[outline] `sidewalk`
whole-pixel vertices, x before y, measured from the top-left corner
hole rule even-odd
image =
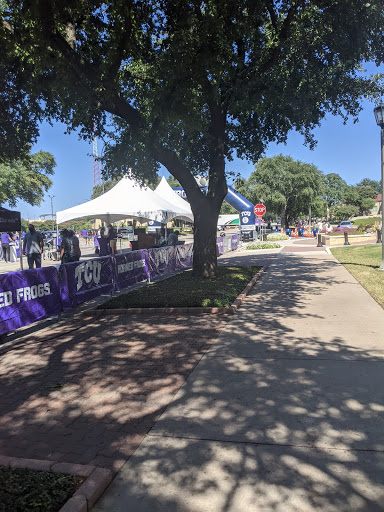
[[[272,260],[268,270],[235,316],[224,327],[220,336],[210,347],[136,451],[124,465],[93,512],[277,512],[318,511],[335,512],[384,510],[384,339],[384,311],[333,257],[321,250],[299,254],[283,251]],[[234,253],[233,260],[247,262],[253,256],[243,253]]]

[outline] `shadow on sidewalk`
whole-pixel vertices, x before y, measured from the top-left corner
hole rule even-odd
[[[327,315],[311,310],[315,303],[311,298],[328,293],[329,288],[349,285],[351,294],[356,284],[343,278],[334,260],[317,259],[315,266],[295,257],[284,257],[276,261],[257,286],[249,301],[254,300],[255,309],[247,305],[225,328],[219,340],[213,345],[129,462],[121,471],[97,509],[107,511],[118,493],[120,506],[112,509],[117,512],[131,506],[133,510],[201,512],[210,509],[218,512],[249,511],[375,511],[384,510],[384,424],[383,385],[384,353],[380,336],[384,318],[379,318],[380,328],[369,326],[366,337],[359,346],[350,331],[342,331],[353,319],[342,310],[330,326]],[[314,318],[312,330],[308,328],[310,318]],[[295,327],[289,325],[289,318],[294,318]],[[257,300],[258,293],[264,296],[263,302]]]

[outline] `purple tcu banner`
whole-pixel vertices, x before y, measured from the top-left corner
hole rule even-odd
[[[193,242],[188,244],[180,245],[176,246],[176,270],[183,270],[191,267],[193,263]]]
[[[109,293],[114,289],[113,276],[112,260],[109,256],[80,262],[74,262],[61,265],[59,271],[59,279],[62,307],[65,310],[96,297],[104,293]]]
[[[233,251],[237,249],[238,247],[238,234],[234,234],[232,235],[231,236],[231,250]]]
[[[60,304],[60,296],[57,272],[55,267],[45,267],[47,268],[34,269],[0,275],[0,335],[30,324],[38,320],[50,316],[59,315],[61,311]]]
[[[148,257],[147,250],[139,250],[116,255],[114,259],[115,288],[119,290],[143,281],[148,280]]]
[[[161,276],[168,273],[175,272],[177,268],[176,262],[177,246],[169,246],[161,248],[149,249],[147,250],[149,267],[150,276],[152,277]]]
[[[224,252],[224,241],[223,237],[217,237],[216,245],[217,249],[217,256],[219,256],[223,254]]]

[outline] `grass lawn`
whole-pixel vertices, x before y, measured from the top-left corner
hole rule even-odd
[[[0,512],[58,512],[66,502],[76,491],[80,486],[83,480],[73,476],[50,472],[40,471],[34,471],[26,469],[15,469],[0,467]]]
[[[373,245],[369,245],[337,248],[331,249],[332,253],[358,281],[383,308],[384,306],[384,271],[377,270],[381,263],[382,248],[381,244]]]
[[[144,287],[119,296],[99,306],[98,309],[122,309],[138,307],[142,308],[171,307],[225,307],[230,306],[239,294],[261,267],[251,266],[232,267],[222,266],[218,268],[217,277],[213,279],[206,279],[193,277],[191,269],[182,273],[158,282],[150,284]]]

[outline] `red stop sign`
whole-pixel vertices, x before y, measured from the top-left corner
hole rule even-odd
[[[266,212],[266,207],[262,204],[257,204],[254,208],[254,212],[256,216],[263,216]]]

